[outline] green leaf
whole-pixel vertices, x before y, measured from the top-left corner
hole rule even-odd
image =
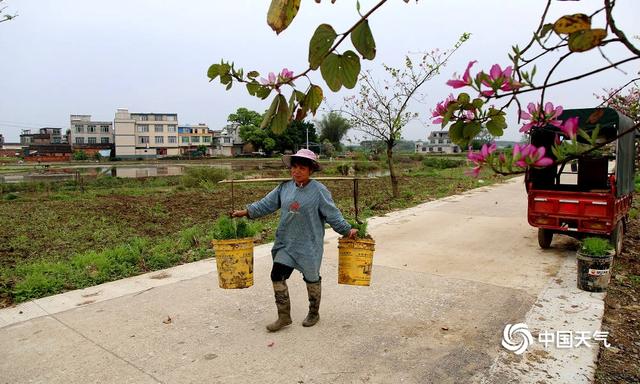
[[[256,93],[260,87],[260,84],[256,83],[257,82],[253,82],[251,83],[247,83],[246,85],[247,91],[248,91],[250,95],[255,96],[256,94]]]
[[[220,82],[223,84],[227,85],[232,82],[232,77],[229,73],[225,73],[220,75]]]
[[[317,110],[323,100],[323,89],[316,85],[311,85],[309,90],[305,97],[304,105],[309,108],[314,116],[315,116]]]
[[[359,0],[357,0],[356,3],[356,9],[359,14],[360,12],[360,10],[361,8]]]
[[[297,90],[294,90],[295,97],[297,102],[300,103],[304,102],[306,95],[305,93]]]
[[[546,24],[543,25],[543,26],[540,30],[538,37],[541,39],[542,39],[551,32],[554,28],[554,24],[548,23]]]
[[[572,15],[566,15],[557,20],[553,25],[553,29],[556,33],[561,34],[571,34],[578,31],[587,30],[591,29],[591,21],[588,15],[582,14],[576,14]]]
[[[260,75],[259,72],[255,71],[250,71],[247,75],[247,76],[249,79],[253,79],[259,76]]]
[[[590,50],[600,45],[600,44],[604,39],[607,35],[606,29],[593,29],[589,30],[583,30],[569,34],[568,47],[571,52],[582,52]]]
[[[229,81],[229,82],[226,87],[226,89],[227,91],[231,89],[233,84],[233,81]]]
[[[271,122],[271,129],[275,134],[279,134],[283,133],[286,129],[289,121],[290,114],[288,106],[286,99],[282,94],[277,94],[275,101],[277,102],[276,111]]]
[[[276,112],[278,107],[278,104],[279,98],[277,97],[282,95],[277,95],[273,100],[269,108],[265,114],[261,123],[260,128],[264,129],[269,126]]]
[[[272,90],[272,88],[270,87],[261,85],[257,90],[256,92],[256,96],[263,100],[267,98],[270,94]]]
[[[470,96],[466,93],[463,92],[458,95],[457,100],[460,104],[466,104],[470,102]]]
[[[341,70],[341,59],[339,55],[332,53],[325,58],[320,67],[322,76],[325,81],[331,90],[335,92],[339,91],[342,86],[342,82],[340,74]]]
[[[482,128],[482,126],[480,122],[476,121],[471,121],[473,122],[466,123],[464,126],[463,131],[463,135],[467,140],[467,142],[469,142],[473,139],[481,132]]]
[[[505,119],[503,116],[496,116],[490,120],[486,123],[486,127],[491,134],[495,137],[499,137],[503,135],[504,130],[507,126]]]
[[[220,66],[219,64],[214,64],[210,66],[207,72],[207,76],[211,79],[208,81],[211,81],[215,79],[219,74]]]
[[[330,24],[321,24],[316,29],[310,41],[309,48],[309,54],[308,58],[311,69],[316,70],[322,64],[325,57],[330,50],[337,36],[336,32]]]
[[[295,17],[300,6],[300,0],[272,0],[267,15],[267,24],[278,34],[287,28]]]
[[[472,101],[473,108],[474,106],[477,109],[479,109],[483,107],[484,105],[484,101],[482,99],[478,98],[477,98]]]
[[[341,69],[340,74],[342,83],[346,88],[350,89],[354,88],[357,82],[361,67],[359,58],[355,52],[349,50],[344,53],[341,57]]]
[[[359,24],[350,34],[352,43],[356,50],[361,54],[364,59],[371,60],[375,59],[376,53],[376,48],[375,41],[372,34],[371,30],[369,26],[368,20],[365,20]]]
[[[456,144],[462,147],[466,147],[467,141],[465,140],[463,135],[464,125],[463,121],[459,120],[460,121],[457,121],[453,124],[452,125],[449,130],[449,134],[452,141]]]

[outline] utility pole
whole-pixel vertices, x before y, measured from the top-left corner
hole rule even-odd
[[[309,140],[308,129],[309,129],[307,125],[306,130],[306,149],[309,149]]]

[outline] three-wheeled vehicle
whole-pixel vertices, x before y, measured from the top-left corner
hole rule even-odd
[[[538,229],[538,240],[540,248],[549,248],[554,234],[559,233],[578,238],[596,235],[610,238],[618,255],[621,251],[624,233],[634,190],[635,134],[632,132],[617,139],[596,155],[585,155],[573,161],[566,167],[567,163],[542,169],[529,168],[525,177],[525,182],[528,193],[528,223]],[[559,118],[564,121],[571,117],[579,117],[579,127],[591,135],[599,124],[599,140],[606,141],[631,128],[634,124],[631,119],[610,108],[597,109],[575,109],[565,110]],[[549,155],[553,158],[551,148],[561,131],[552,125],[544,128],[532,128],[530,140],[533,145],[545,147]]]

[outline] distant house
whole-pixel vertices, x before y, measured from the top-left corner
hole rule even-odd
[[[70,115],[70,143],[72,146],[79,145],[112,144],[114,143],[114,137],[113,122],[109,121],[94,121],[91,119],[91,115]]]
[[[240,137],[239,132],[239,126],[236,124],[229,124],[221,130],[216,131],[212,131],[214,144],[213,147],[213,156],[223,156],[228,157],[237,156],[243,153],[243,149],[244,143]]]
[[[432,131],[425,142],[421,141],[417,141],[415,147],[415,153],[461,153],[461,149],[457,144],[453,144],[449,136],[449,132],[445,130],[441,131]]]
[[[156,158],[168,156],[175,156],[179,155],[178,131],[178,117],[176,113],[131,113],[125,108],[118,108],[115,116],[114,123],[115,145],[115,155],[120,158]]]
[[[186,155],[196,150],[200,147],[203,146],[207,147],[207,155],[212,155],[211,147],[213,140],[213,134],[205,123],[201,123],[197,125],[178,126],[178,135],[180,151],[181,155]]]

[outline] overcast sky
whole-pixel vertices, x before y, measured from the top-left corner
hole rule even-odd
[[[116,108],[124,107],[133,112],[156,112],[177,113],[180,124],[206,123],[213,129],[222,129],[229,114],[241,106],[263,112],[271,101],[255,99],[238,86],[227,92],[219,83],[209,83],[205,73],[209,65],[223,58],[235,61],[236,66],[265,73],[287,67],[297,73],[307,68],[308,41],[319,23],[331,23],[338,32],[346,30],[357,18],[354,0],[321,1],[303,0],[298,16],[287,30],[277,37],[265,23],[269,0],[83,0],[5,0],[6,11],[20,15],[15,20],[0,24],[0,130],[6,141],[17,142],[22,129],[33,129],[48,126],[68,128],[70,114],[91,114],[95,120],[113,120]],[[363,68],[380,72],[381,62],[399,67],[406,53],[450,48],[464,31],[472,33],[472,38],[456,54],[440,76],[425,85],[426,104],[412,104],[412,110],[419,113],[422,121],[412,122],[403,132],[405,139],[424,139],[429,131],[439,128],[428,123],[431,108],[452,91],[444,84],[455,72],[461,73],[469,60],[479,60],[476,69],[488,69],[494,63],[508,64],[507,54],[514,43],[525,45],[537,25],[545,2],[528,0],[487,0],[413,1],[389,0],[370,20],[379,53],[374,61],[363,61]],[[586,107],[595,105],[593,93],[622,84],[637,74],[640,63],[636,61],[621,68],[628,73],[616,70],[548,91],[548,99],[567,107]],[[617,22],[629,36],[640,35],[640,0],[619,0],[616,11]],[[558,74],[578,73],[605,65],[603,58],[595,51],[568,62]],[[584,0],[579,2],[554,2],[550,19],[566,13],[592,13],[603,1]],[[344,97],[353,94],[354,90],[342,90],[334,95],[324,86],[330,108],[339,108]],[[517,140],[520,135],[514,118],[504,138]],[[624,50],[616,49],[607,54],[614,61],[631,55]],[[361,0],[362,8],[366,10],[378,1]],[[314,75],[317,82],[321,82],[319,73]]]

